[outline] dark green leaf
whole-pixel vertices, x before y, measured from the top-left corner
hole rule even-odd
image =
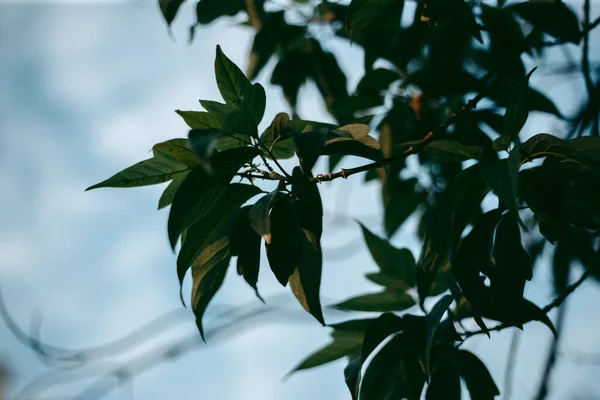
[[[567,238],[558,241],[554,254],[553,261],[553,268],[554,286],[556,294],[559,295],[563,293],[569,282],[569,278],[570,264],[574,257],[571,241]]]
[[[262,299],[258,292],[257,285],[260,263],[260,252],[261,236],[255,232],[251,225],[249,215],[252,206],[246,206],[241,211],[235,223],[230,239],[231,254],[238,257],[237,262],[237,268],[238,274],[242,275],[246,281],[255,291],[258,298]]]
[[[338,309],[345,310],[372,312],[402,311],[416,304],[412,297],[402,292],[395,292],[390,290],[386,290],[381,292],[362,295],[346,300],[333,306]]]
[[[412,342],[412,338],[405,333],[400,333],[392,338],[373,358],[367,368],[362,381],[359,398],[363,400],[408,398],[410,400],[419,400],[425,380],[423,372],[417,361],[417,355],[418,347]]]
[[[378,93],[388,88],[391,83],[400,79],[400,76],[396,72],[386,69],[379,68],[368,71],[366,71],[364,76],[358,84],[356,91],[360,94],[374,92]]]
[[[192,168],[200,164],[201,160],[197,154],[192,149],[188,140],[183,138],[181,139],[173,139],[153,145],[153,153],[155,158],[163,157],[187,166]]]
[[[448,257],[454,254],[455,247],[466,226],[480,210],[480,204],[488,190],[488,186],[481,175],[482,164],[477,164],[466,169],[457,175],[455,179],[445,190],[435,207],[427,225],[427,231],[424,243],[419,267],[421,271],[417,276],[420,298],[422,303],[429,292],[431,284],[440,269],[448,264]]]
[[[581,32],[579,28],[578,18],[574,12],[565,4],[561,2],[528,1],[514,4],[508,7],[532,24],[536,28],[562,41],[578,44],[581,38]]]
[[[244,0],[199,0],[196,7],[197,20],[199,24],[207,24],[222,16],[234,16],[244,9]]]
[[[418,185],[418,180],[414,177],[404,181],[395,177],[391,177],[385,181],[383,186],[384,194],[383,198],[384,208],[384,224],[387,235],[391,237],[406,220],[417,208],[421,204],[427,199],[427,192]]]
[[[213,206],[210,212],[206,212],[200,217],[193,226],[186,230],[185,236],[177,260],[177,270],[180,286],[187,271],[201,253],[211,246],[212,243],[219,238],[226,235],[231,228],[230,226],[237,216],[236,211],[247,201],[251,198],[260,193],[260,189],[254,186],[242,184],[231,184],[218,189],[221,191],[222,197]],[[227,243],[228,253],[229,255],[229,243]]]
[[[528,82],[532,74],[538,67],[534,67],[526,76],[524,82],[522,82],[520,86],[512,95],[504,116],[504,125],[503,134],[509,136],[514,141],[518,141],[518,135],[525,123],[528,117],[529,107],[527,103],[529,99],[527,95]]]
[[[376,139],[368,135],[370,129],[368,125],[360,124],[350,124],[342,127],[331,132],[330,135],[334,136],[326,141],[322,154],[331,155],[353,155],[377,161],[384,159],[379,144]]]
[[[290,277],[296,268],[300,260],[302,249],[302,239],[300,229],[297,222],[292,200],[289,196],[285,196],[275,203],[272,208],[270,215],[270,237],[265,237],[266,247],[266,252],[270,267],[278,281],[284,286],[286,286]]]
[[[320,156],[323,152],[326,141],[326,137],[325,133],[316,131],[307,131],[296,135],[294,135],[294,140],[296,151],[302,167],[302,171],[307,175],[312,175],[311,170]]]
[[[518,146],[517,149],[512,151],[513,155],[506,159],[494,161],[483,166],[482,171],[482,175],[489,186],[498,197],[503,206],[516,213],[517,209],[518,179]],[[517,164],[515,173],[512,165],[516,159]],[[512,175],[517,175],[517,179]]]
[[[257,234],[265,238],[265,240],[270,241],[271,228],[270,227],[270,218],[269,214],[276,201],[283,196],[283,193],[276,190],[260,198],[252,207],[249,214],[250,224]]]
[[[358,400],[359,389],[361,370],[361,356],[355,356],[350,360],[348,364],[344,369],[344,375],[346,384],[351,394],[352,400]]]
[[[333,324],[328,325],[329,327],[334,328],[334,334],[339,331],[354,331],[358,332],[362,335],[366,329],[369,325],[371,323],[376,320],[373,318],[364,318],[360,319],[349,320]]]
[[[360,350],[364,334],[355,332],[346,332],[337,335],[332,342],[309,356],[293,369],[290,373],[297,371],[311,368],[325,364],[339,359],[343,357],[354,353]]]
[[[188,172],[179,175],[174,179],[170,183],[167,187],[163,192],[159,200],[158,209],[161,209],[168,206],[172,203],[174,197],[181,184],[187,176]]]
[[[250,136],[254,138],[258,138],[257,127],[258,123],[255,117],[254,112],[250,107],[247,102],[243,101],[238,108],[226,116],[224,123],[222,133],[229,135],[238,134]]]
[[[428,156],[428,161],[439,163],[448,162],[459,162],[472,159],[479,160],[485,160],[491,157],[489,150],[481,146],[470,146],[451,139],[444,140],[436,140],[428,144],[422,151]],[[418,141],[411,141],[400,145],[400,148],[404,149],[408,149],[409,147],[418,143]]]
[[[363,343],[361,349],[360,362],[362,366],[369,356],[386,338],[395,333],[400,331],[405,327],[401,318],[391,313],[384,313],[368,325],[365,331]]]
[[[193,129],[203,130],[210,129],[220,130],[223,127],[225,119],[225,114],[220,114],[201,111],[188,111],[176,110],[176,113],[180,115],[188,126]]]
[[[451,347],[441,349],[433,353],[436,361],[432,361],[433,366],[432,371],[431,380],[427,388],[425,400],[461,400],[461,394],[460,376],[455,359],[455,349]]]
[[[372,233],[365,227],[361,224],[362,229],[365,241],[374,260],[385,275],[396,282],[403,286],[394,288],[404,290],[416,286],[416,266],[414,258],[410,250],[406,249],[398,249],[391,245],[387,240],[380,238]]]
[[[295,213],[298,223],[301,228],[301,256],[296,268],[290,279],[290,286],[294,294],[303,308],[317,319],[321,324],[325,325],[320,299],[320,290],[322,267],[322,253],[320,241],[323,229],[322,225],[323,211],[321,199],[316,183],[307,181],[299,167],[295,167],[292,174],[294,182],[293,188]]]
[[[399,26],[400,16],[402,13],[403,1],[395,0],[352,0],[347,12],[346,23],[346,30],[350,38],[357,39],[361,37],[364,31],[370,27],[377,20],[379,25],[384,21],[392,20],[396,17]]]
[[[425,351],[424,368],[427,376],[431,376],[430,363],[430,357],[436,331],[444,314],[452,303],[454,299],[452,295],[444,295],[434,306],[430,312],[426,315],[426,331],[425,342],[426,340]]]
[[[190,170],[187,166],[163,157],[158,158],[154,157],[135,164],[121,171],[109,178],[95,185],[88,187],[86,191],[98,188],[107,187],[134,187],[152,185],[168,181],[186,173]]]
[[[163,16],[168,25],[170,25],[174,19],[180,7],[184,0],[159,0],[159,5]]]
[[[227,115],[236,110],[236,106],[232,104],[226,104],[208,100],[199,100],[201,106],[206,109],[206,111],[212,114],[218,114]]]
[[[202,318],[209,303],[223,283],[231,257],[229,249],[229,242],[227,237],[223,236],[210,241],[210,242],[201,250],[191,266],[193,282],[192,291],[192,306],[196,319],[196,324],[203,339],[205,339]]]
[[[500,393],[492,377],[484,363],[479,358],[469,351],[463,350],[458,350],[457,355],[458,367],[461,375],[465,382],[472,400],[492,400],[500,394]]]

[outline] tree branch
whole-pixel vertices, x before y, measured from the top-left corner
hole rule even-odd
[[[338,178],[342,178],[346,179],[350,176],[358,173],[381,167],[406,158],[411,155],[418,153],[430,143],[441,138],[448,127],[455,123],[459,116],[475,109],[477,103],[485,97],[484,92],[482,91],[460,108],[458,112],[453,113],[451,117],[432,131],[429,132],[423,139],[400,154],[386,158],[379,162],[374,162],[357,167],[348,169],[342,169],[338,172],[320,175],[310,179],[312,182],[327,182]],[[487,81],[492,74],[490,72],[483,81]]]
[[[559,340],[563,332],[566,310],[565,306],[558,309],[558,315],[556,325],[556,336],[554,337],[548,353],[548,356],[542,379],[538,393],[535,400],[544,400],[548,394],[548,383],[549,383],[552,371],[556,363]]]
[[[589,31],[594,28],[590,28],[590,0],[584,0],[584,19],[583,23],[584,29],[583,35],[582,58],[582,62],[581,67],[585,82],[586,88],[588,95],[588,102],[595,102],[594,85],[591,78],[589,56]],[[600,136],[598,115],[593,116],[592,133],[595,136]],[[596,24],[598,20],[594,21]]]
[[[574,283],[566,287],[563,293],[543,308],[542,307],[542,311],[546,314],[553,309],[560,306],[566,299],[572,293],[590,276],[591,272],[589,269],[586,269],[580,278]],[[464,339],[477,335],[482,334],[486,334],[488,333],[482,330],[475,331],[466,331],[461,333],[464,337]],[[494,327],[488,329],[488,331],[500,331],[507,328],[515,326],[514,325],[502,323]]]

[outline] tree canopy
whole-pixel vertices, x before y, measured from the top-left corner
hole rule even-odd
[[[589,0],[585,1],[582,21],[570,6],[560,1],[468,2],[461,0],[355,0],[343,2],[296,0],[283,6],[263,0],[199,0],[196,7],[197,23],[189,28],[192,41],[198,25],[242,14],[256,31],[246,74],[217,46],[213,71],[222,99],[199,100],[203,110],[176,110],[189,127],[188,136],[155,144],[152,156],[87,189],[143,186],[168,182],[157,207],[170,207],[167,227],[171,247],[178,250],[176,272],[181,284],[190,269],[193,282],[191,302],[200,335],[204,336],[203,317],[233,260],[240,275],[262,301],[257,280],[260,268],[270,268],[280,285],[288,286],[302,307],[331,332],[331,342],[304,359],[291,372],[311,368],[345,357],[349,360],[343,373],[352,399],[459,399],[463,381],[472,399],[493,399],[502,391],[478,356],[460,347],[470,336],[486,334],[494,341],[493,332],[539,320],[558,338],[561,329],[547,317],[589,276],[600,278],[600,138],[598,124],[598,72],[589,63],[589,34],[600,22],[590,20]],[[335,184],[338,179],[376,180],[380,183],[385,237],[381,237],[360,226],[376,267],[365,278],[382,288],[374,293],[360,294],[334,305],[336,309],[375,313],[370,317],[330,324],[324,318],[321,297],[323,210],[318,186]],[[529,86],[530,77],[540,71],[549,47],[576,46],[581,52],[581,62],[565,66],[582,74],[586,87],[585,99],[573,115],[563,115],[546,93]],[[325,49],[315,32],[317,28],[364,49],[364,76],[352,91],[334,55]],[[556,299],[541,307],[523,296],[543,248],[551,247]],[[300,118],[296,107],[300,88],[307,81],[314,81],[336,125]],[[276,61],[269,80],[281,88],[288,105],[261,133],[266,101],[265,88],[253,81],[273,57]],[[422,249],[417,258],[406,248],[397,248],[388,241],[412,214],[418,216]],[[531,112],[561,120],[567,130],[551,133],[540,132],[526,139],[520,134]],[[160,8],[168,25],[173,23],[183,0],[159,0]],[[574,283],[568,279],[574,265],[584,265],[584,274]],[[341,158],[354,155],[356,167],[338,169]],[[407,158],[417,159],[419,174],[407,168]],[[287,171],[279,161],[293,158],[297,165]],[[475,320],[479,330],[464,329],[466,320]],[[263,243],[269,265],[260,265]],[[320,170],[319,158],[327,157],[327,170]]]

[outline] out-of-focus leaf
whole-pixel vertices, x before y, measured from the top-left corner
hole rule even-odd
[[[431,376],[430,363],[430,357],[436,331],[443,316],[453,301],[453,295],[444,295],[434,306],[431,311],[427,314],[426,319],[425,353],[424,362],[424,369],[427,376]]]
[[[290,373],[319,366],[339,359],[345,356],[355,353],[359,351],[363,340],[363,332],[339,332],[331,343],[318,350],[299,363]]]
[[[400,17],[402,13],[404,1],[400,0],[352,0],[348,9],[346,17],[346,30],[350,38],[358,39],[362,36],[364,31],[368,29],[377,20],[379,24],[392,24],[396,19],[399,26]]]
[[[362,295],[346,300],[333,306],[338,309],[345,310],[371,312],[378,312],[401,311],[405,310],[411,306],[415,305],[415,301],[408,295],[399,291],[386,290],[381,292]]]
[[[391,177],[385,181],[383,201],[384,207],[384,224],[387,235],[391,237],[410,215],[416,210],[418,206],[424,202],[427,197],[427,192],[418,185],[418,180],[413,178],[403,181],[395,177]]]
[[[244,8],[244,0],[199,0],[196,7],[197,22],[200,24],[207,24],[222,16],[234,16]]]
[[[491,157],[489,150],[481,146],[474,146],[466,145],[451,139],[444,140],[436,140],[428,144],[422,151],[428,156],[428,160],[436,163],[451,162],[460,162],[471,159],[480,160],[485,160]],[[401,148],[405,150],[419,142],[420,141],[411,141],[400,145]]]
[[[524,81],[516,91],[512,95],[504,116],[504,125],[503,134],[509,136],[514,141],[518,141],[518,135],[527,120],[529,110],[527,102],[529,98],[526,93],[527,93],[528,83],[531,76],[537,68],[535,67],[527,74]]]
[[[512,211],[517,212],[518,176],[518,158],[509,156],[508,159],[497,160],[483,166],[482,171],[482,175],[487,183],[498,197],[503,206]],[[516,171],[508,165],[516,160]],[[517,175],[517,178],[516,178],[512,175]],[[518,155],[518,147],[517,149],[517,157]]]
[[[514,11],[530,23],[536,28],[562,41],[578,44],[581,38],[581,32],[579,28],[578,17],[567,5],[562,2],[527,1],[510,5],[508,8]]]
[[[488,399],[493,399],[500,394],[500,393],[492,377],[484,363],[474,354],[465,350],[459,350],[457,353],[458,368],[461,376],[465,381],[468,390],[472,399],[479,399],[483,400]]]
[[[326,139],[325,133],[317,131],[307,131],[293,136],[296,149],[296,153],[300,159],[300,163],[305,174],[310,175],[313,167],[318,159],[323,153],[325,147]]]
[[[361,351],[360,359],[361,365],[365,363],[370,354],[388,337],[393,334],[402,330],[404,326],[402,318],[388,312],[381,315],[367,326],[365,333]]]
[[[361,372],[361,356],[355,356],[350,360],[348,364],[344,369],[344,375],[346,384],[351,394],[352,400],[358,400],[360,378]]]
[[[477,164],[466,169],[457,175],[455,179],[445,190],[435,207],[427,225],[427,231],[423,246],[419,267],[419,271],[417,275],[419,295],[422,303],[429,292],[430,286],[438,272],[444,265],[448,264],[448,259],[454,255],[455,247],[467,224],[480,209],[480,204],[489,189],[481,174],[482,164]]]
[[[486,90],[487,96],[492,100],[500,107],[507,107],[509,104],[513,94],[518,91],[522,84],[522,81],[507,77],[503,77],[496,80],[490,84]],[[530,87],[529,86],[524,94],[524,103],[528,105],[528,111],[538,111],[552,114],[562,119],[563,117],[552,101],[543,94],[536,90]]]
[[[169,27],[176,16],[176,15],[180,7],[184,0],[159,0],[159,6],[163,16]]]

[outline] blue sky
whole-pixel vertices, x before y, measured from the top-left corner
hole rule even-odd
[[[171,40],[154,1],[36,2],[0,1],[0,199],[0,280],[4,299],[17,322],[27,330],[36,314],[43,315],[42,338],[53,345],[74,348],[94,346],[119,338],[143,324],[173,310],[182,310],[177,325],[151,342],[106,361],[112,368],[158,345],[197,335],[192,314],[179,303],[175,261],[166,237],[167,210],[155,211],[162,187],[84,192],[85,188],[148,156],[153,143],[175,137],[185,137],[187,128],[174,109],[199,109],[198,99],[219,100],[212,67],[215,45],[221,44],[226,54],[244,69],[252,40],[251,31],[226,20],[198,30],[193,45],[187,46],[187,28],[192,20],[193,3],[185,4],[174,26],[175,41]],[[348,399],[342,373],[344,361],[292,376],[283,383],[281,379],[302,357],[328,341],[328,332],[302,313],[294,313],[295,324],[283,318],[260,322],[229,340],[218,340],[139,375],[133,382],[108,394],[107,399],[155,399],[199,397],[209,399]],[[362,178],[320,185],[325,211],[323,296],[328,303],[375,288],[361,277],[375,267],[360,239],[356,218],[377,232],[382,232],[377,184],[362,185]],[[580,350],[600,350],[600,324],[592,304],[599,302],[597,283],[585,284],[569,302],[569,323],[563,342]],[[550,335],[541,324],[531,323],[523,333],[514,382],[512,399],[526,399],[535,394]],[[10,395],[15,395],[35,377],[48,370],[0,324],[0,359],[12,372]],[[553,399],[566,398],[580,392],[600,393],[596,367],[580,367],[560,358]],[[207,328],[218,326],[217,313],[230,306],[260,306],[253,293],[231,268],[227,281],[209,310]],[[512,332],[497,333],[490,342],[485,336],[472,339],[468,346],[482,356],[500,386],[503,382],[505,360]],[[328,40],[326,47],[337,54],[353,88],[363,71],[361,50]],[[266,270],[260,275],[259,286],[265,297],[275,296],[271,307],[300,311],[291,293],[279,286]],[[328,120],[315,88],[309,85],[301,93],[300,115],[315,120]],[[540,305],[552,298],[549,268],[542,265],[527,295]],[[269,67],[259,78],[267,90],[267,111],[263,125],[287,107],[278,88],[267,84]],[[579,95],[542,77],[533,82],[548,88],[564,111],[571,110]],[[54,387],[44,395],[74,395],[95,382],[89,379],[74,385]],[[408,246],[418,255],[417,243],[408,225],[392,239],[399,246]],[[545,132],[561,125],[534,117],[527,124],[527,133]],[[328,322],[347,317],[330,312]],[[184,292],[189,294],[190,282],[186,280]]]

